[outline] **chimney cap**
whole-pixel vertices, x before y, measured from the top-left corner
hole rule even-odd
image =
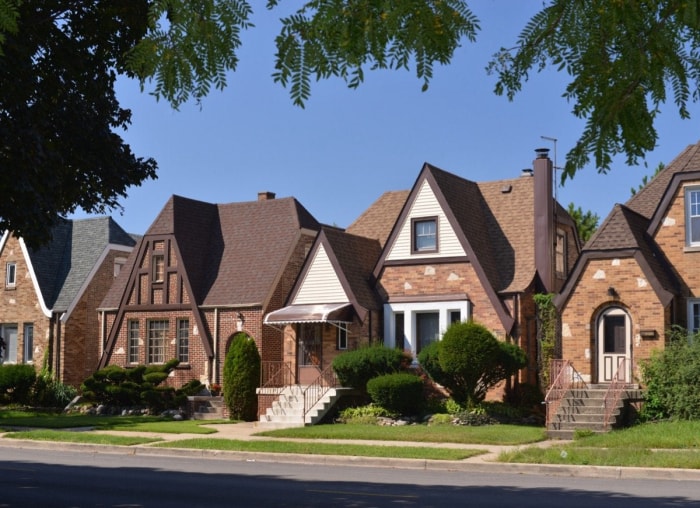
[[[549,154],[549,148],[536,148],[535,151],[537,155],[537,158],[547,158]]]
[[[276,195],[274,192],[266,191],[262,191],[257,193],[258,201],[264,201],[271,200],[275,199]]]

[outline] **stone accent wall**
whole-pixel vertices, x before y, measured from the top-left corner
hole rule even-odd
[[[670,309],[664,309],[638,263],[634,258],[616,258],[590,261],[581,274],[574,293],[566,304],[561,313],[562,332],[562,358],[573,361],[574,366],[580,373],[596,382],[596,370],[597,346],[596,335],[597,319],[604,310],[611,307],[621,307],[630,314],[632,329],[632,351],[633,363],[637,368],[632,374],[638,376],[638,361],[649,357],[652,350],[663,347]],[[653,330],[656,334],[655,339],[642,340],[640,330]],[[614,288],[617,296],[609,296],[608,291],[610,287]]]
[[[435,295],[466,293],[472,303],[473,315],[474,320],[492,330],[499,338],[503,339],[505,334],[502,324],[471,264],[467,263],[450,263],[448,264],[434,264],[403,266],[386,266],[383,270],[378,282],[378,286],[383,298],[390,300],[397,297],[416,297],[417,301],[421,298],[426,298]]]

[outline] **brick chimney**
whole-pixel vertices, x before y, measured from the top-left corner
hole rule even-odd
[[[274,192],[266,191],[262,191],[264,192],[258,192],[258,201],[264,201],[271,200],[275,199],[276,195]]]
[[[555,291],[554,266],[554,207],[553,184],[553,164],[549,156],[549,150],[545,148],[536,149],[537,156],[533,163],[534,171],[534,209],[535,267],[546,292],[551,292]]]

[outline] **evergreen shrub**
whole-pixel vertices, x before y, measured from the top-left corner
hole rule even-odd
[[[36,373],[32,365],[22,364],[6,364],[0,366],[0,402],[8,404],[28,404],[30,400],[30,394],[36,378]]]
[[[260,381],[261,359],[255,341],[244,333],[239,333],[233,339],[226,357],[224,367],[223,389],[224,401],[229,411],[230,418],[236,420],[253,421],[257,419],[257,395],[256,391]]]
[[[387,374],[370,379],[367,383],[367,390],[373,402],[374,403],[391,411],[397,412],[403,415],[414,415],[419,413],[422,408],[423,402],[423,381],[420,377],[410,373],[404,372],[396,372],[398,373]]]
[[[403,352],[395,348],[390,348],[383,345],[373,345],[342,353],[333,360],[332,366],[342,386],[354,388],[366,392],[368,381],[375,377],[400,371],[407,367],[410,361]]]

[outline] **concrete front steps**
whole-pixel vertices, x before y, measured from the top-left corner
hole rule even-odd
[[[188,397],[188,405],[194,409],[191,414],[191,418],[195,420],[207,420],[224,419],[224,402],[222,396],[194,396],[192,397]]]
[[[345,388],[328,388],[320,400],[304,415],[304,387],[300,385],[292,385],[284,388],[277,398],[267,410],[265,414],[260,416],[257,426],[267,428],[279,428],[298,427],[317,424],[328,412],[342,395]]]
[[[641,399],[641,390],[636,386],[631,385],[623,389],[621,396],[606,422],[604,402],[608,389],[608,385],[592,385],[587,388],[577,388],[569,390],[562,400],[556,413],[548,424],[547,433],[550,438],[557,439],[572,439],[577,431],[588,431],[596,433],[608,432],[612,428],[621,426],[624,422],[626,410],[631,401],[637,401]]]

